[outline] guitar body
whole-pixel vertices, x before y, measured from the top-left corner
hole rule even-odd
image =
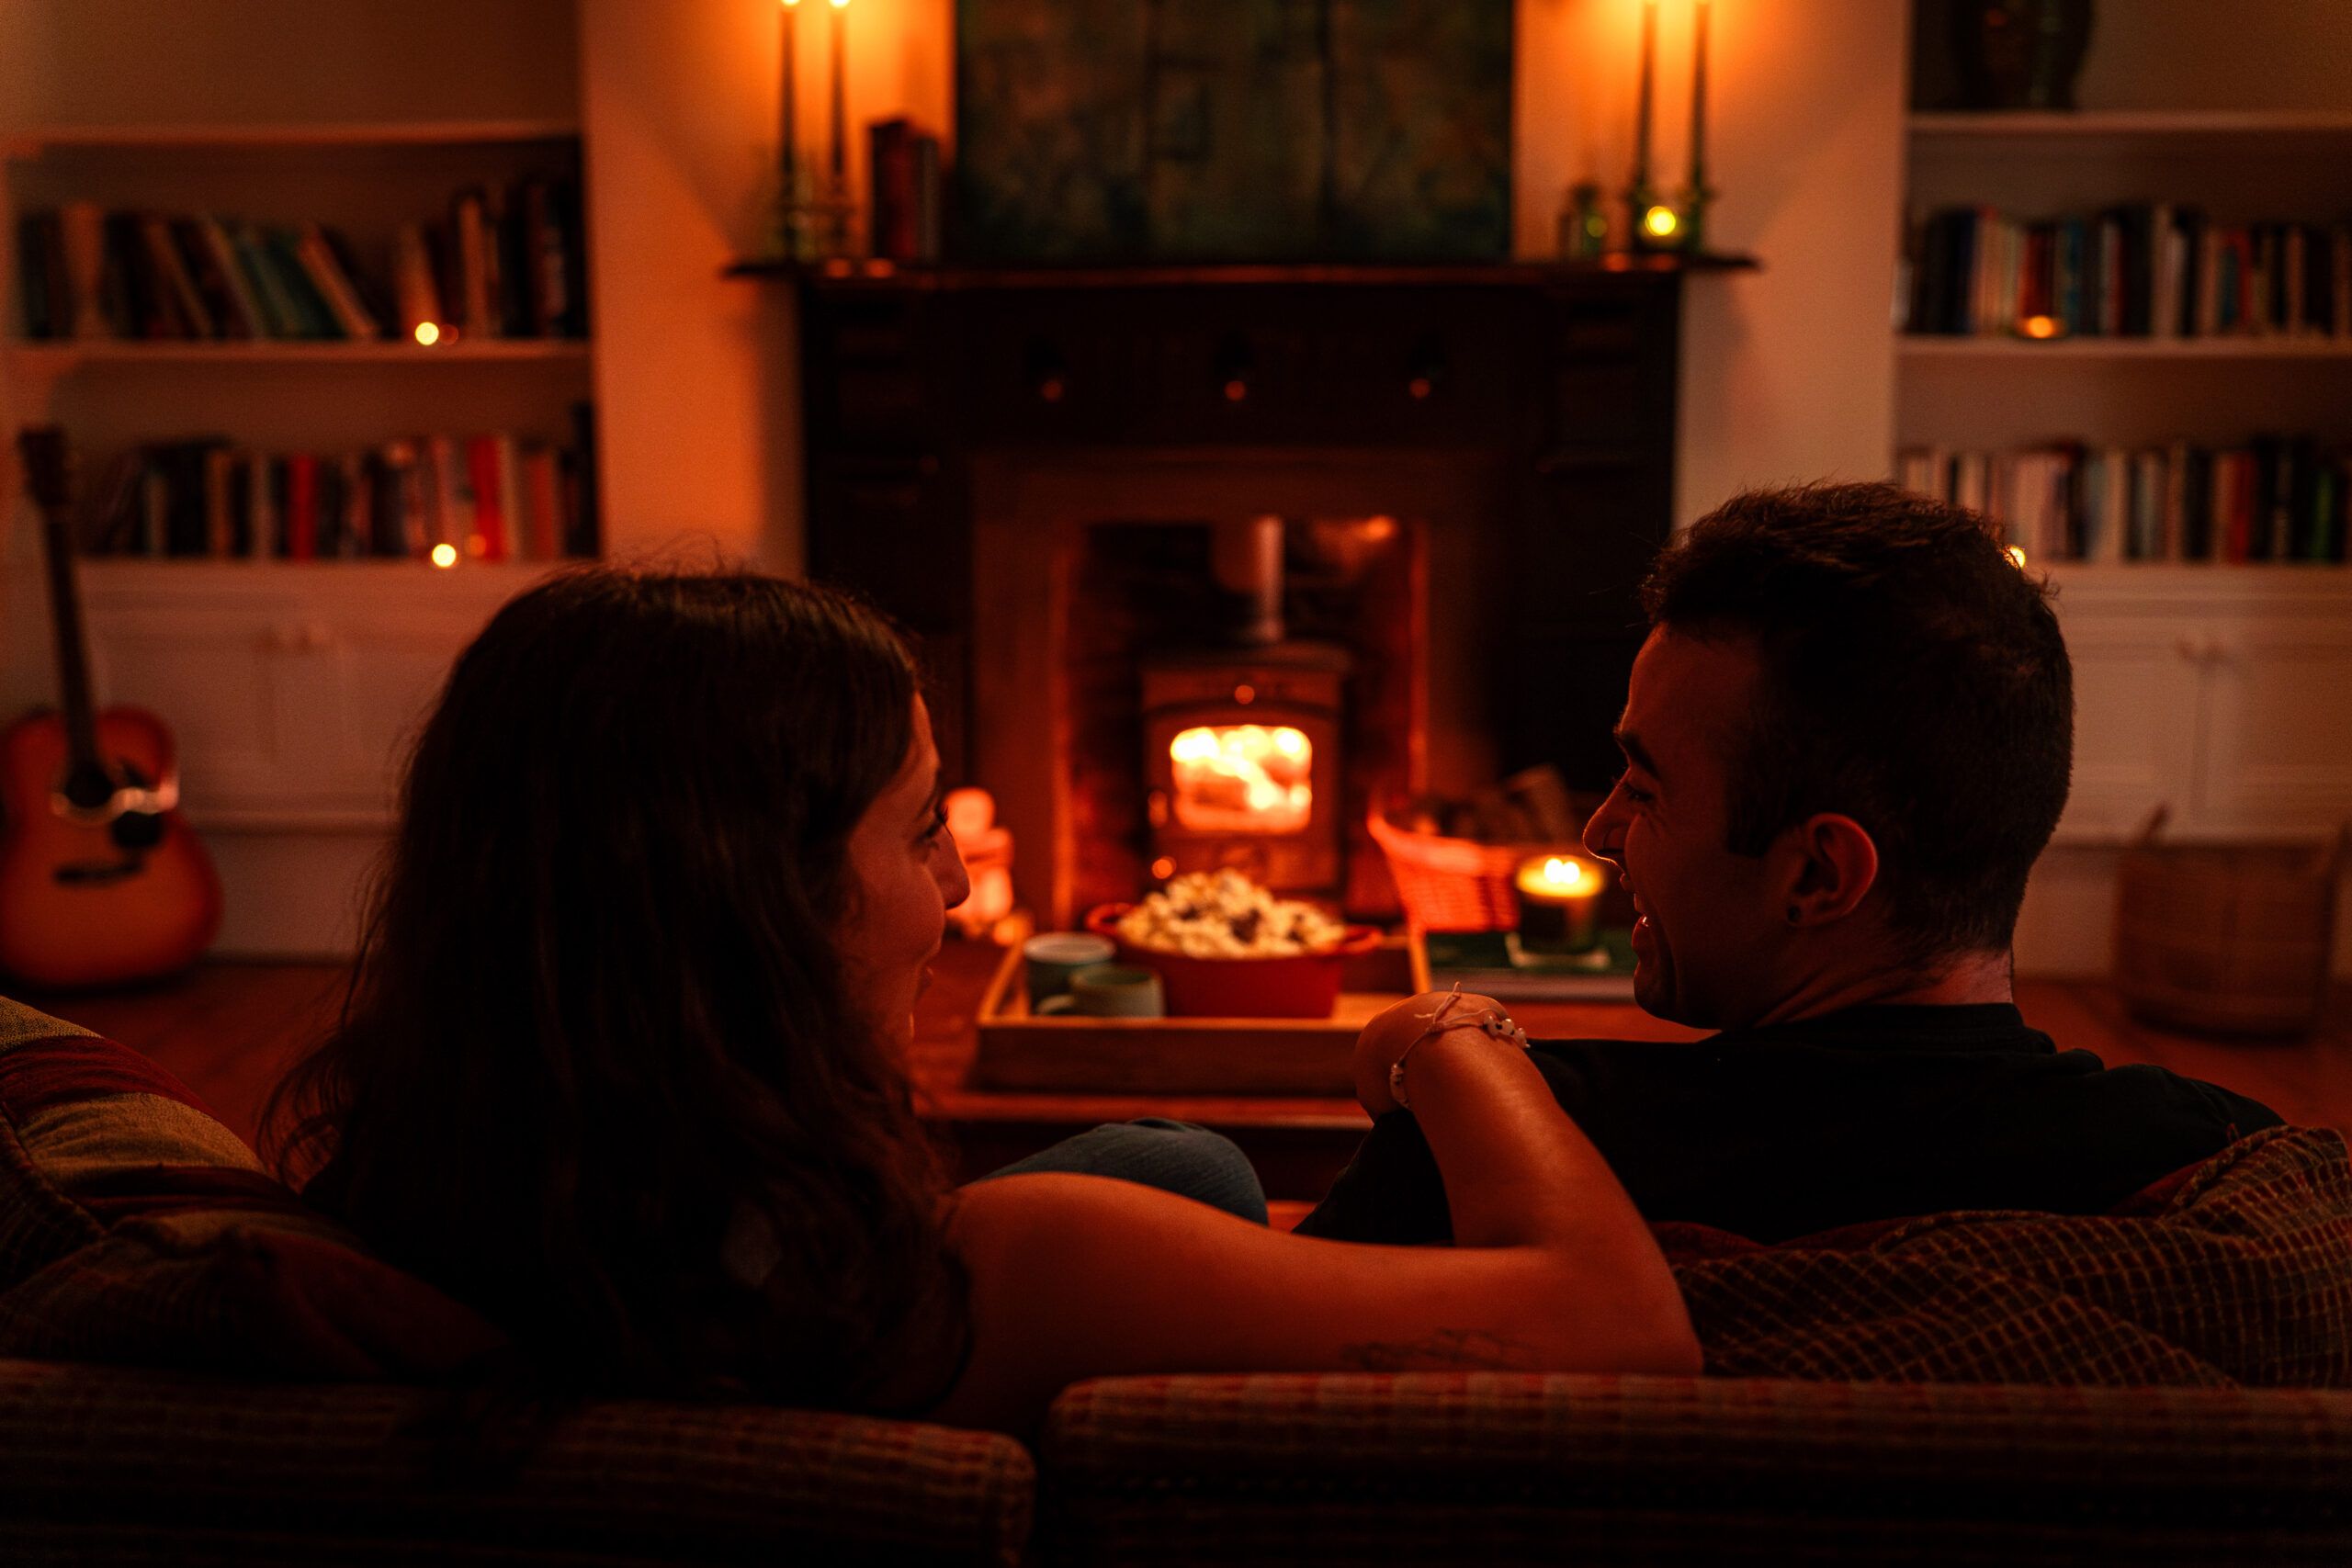
[[[0,735],[0,973],[43,988],[80,988],[162,977],[187,967],[203,953],[219,930],[222,909],[220,885],[209,855],[175,810],[164,810],[139,822],[141,842],[128,849],[109,822],[76,820],[57,805],[56,795],[72,764],[72,744],[65,718],[45,710],[20,720]],[[109,770],[146,786],[170,786],[176,778],[175,747],[162,721],[141,709],[111,706],[95,716],[97,750]]]

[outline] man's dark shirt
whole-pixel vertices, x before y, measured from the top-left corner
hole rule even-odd
[[[1769,1243],[1861,1222],[1964,1209],[2003,1208],[2079,1214],[2103,1213],[2151,1183],[2281,1119],[2255,1100],[2148,1066],[2106,1068],[2091,1052],[2059,1050],[2010,1004],[1864,1007],[1793,1023],[1728,1032],[1692,1043],[1578,1041],[1537,1043],[1532,1055],[1565,1109],[1598,1147],[1648,1220],[1695,1222]],[[1322,1204],[1296,1227],[1300,1234],[1387,1243],[1446,1242],[1453,1233],[1442,1182],[1417,1122],[1400,1111],[1382,1117]]]

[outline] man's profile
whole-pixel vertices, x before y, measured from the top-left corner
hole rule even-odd
[[[1589,1040],[1539,1043],[1535,1055],[1555,1092],[1611,1164],[1648,1219],[1700,1222],[1768,1242],[1873,1219],[1985,1206],[2091,1214],[2278,1117],[2253,1100],[2148,1066],[2111,1069],[2027,1026],[2010,998],[2010,942],[2029,874],[2066,801],[2072,746],[2072,671],[2046,589],[2018,569],[1976,515],[1880,483],[1747,491],[1702,520],[1660,557],[1643,592],[1652,628],[1634,666],[1618,736],[1626,768],[1584,832],[1588,849],[1616,863],[1635,906],[1636,999],[1654,1015],[1721,1032],[1687,1045]],[[1302,1233],[1387,1242],[1439,1241],[1450,1235],[1442,1187],[1408,1114],[1383,1119]]]

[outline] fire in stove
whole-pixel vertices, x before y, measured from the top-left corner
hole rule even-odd
[[[1313,741],[1295,726],[1240,725],[1196,726],[1180,731],[1169,744],[1172,777],[1171,806],[1176,823],[1187,830],[1209,833],[1292,833],[1305,830],[1313,818]]]

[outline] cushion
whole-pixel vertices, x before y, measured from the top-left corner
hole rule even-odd
[[[1769,1246],[1688,1224],[1659,1227],[1713,1374],[1857,1381],[2352,1387],[2352,1168],[2342,1135],[2328,1129],[2267,1128],[2159,1184],[2106,1216],[2067,1216],[2000,1211],[1964,1212],[1868,1224]]]
[[[368,1254],[352,1235],[303,1205],[180,1081],[130,1047],[0,998],[0,1356],[113,1362],[298,1378],[374,1381],[444,1373],[500,1344],[502,1337],[474,1313]]]

